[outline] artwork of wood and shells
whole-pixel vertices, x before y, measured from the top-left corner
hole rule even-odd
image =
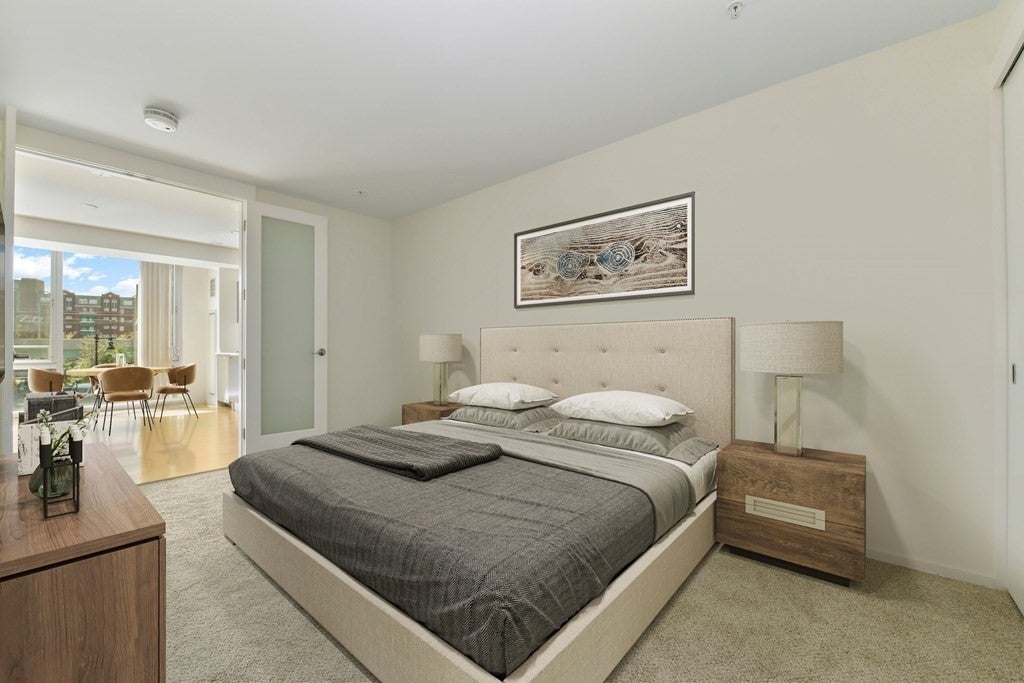
[[[693,293],[693,192],[515,234],[516,266],[515,307]]]

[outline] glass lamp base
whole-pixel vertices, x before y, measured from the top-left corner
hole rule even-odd
[[[801,396],[801,376],[780,375],[775,377],[776,383],[775,431],[775,449],[778,453],[797,456],[802,455]]]
[[[435,363],[433,367],[434,371],[434,385],[435,393],[433,403],[436,405],[446,405],[448,393],[447,384],[447,363]]]

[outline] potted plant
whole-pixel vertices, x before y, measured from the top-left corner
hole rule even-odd
[[[58,425],[48,411],[43,410],[38,414],[39,429],[48,435],[55,467],[52,471],[48,489],[44,490],[42,465],[36,467],[29,480],[30,491],[39,498],[60,498],[69,493],[73,487],[72,468],[61,465],[70,465],[70,443],[72,436],[72,430],[77,429],[83,439],[87,431],[87,420],[84,418],[70,424],[64,423]]]

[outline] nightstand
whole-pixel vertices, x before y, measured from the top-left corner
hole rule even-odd
[[[717,471],[716,538],[724,544],[806,567],[850,580],[863,580],[865,573],[865,504],[866,460],[864,456],[805,448],[802,457],[777,454],[771,444],[748,441],[735,441],[718,453]]]
[[[417,403],[404,404],[402,407],[402,425],[434,420],[438,420],[451,415],[454,411],[462,406],[462,404],[454,403],[449,403],[442,405],[438,405],[431,402],[421,402]]]

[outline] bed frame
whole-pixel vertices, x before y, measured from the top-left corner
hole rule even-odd
[[[695,410],[696,432],[725,446],[734,438],[734,321],[731,317],[706,319],[480,329],[481,381],[517,381],[549,388],[562,397],[605,388],[629,389],[676,398]],[[224,534],[380,680],[494,681],[499,680],[229,491],[223,495]],[[597,681],[605,679],[714,544],[714,493],[710,494],[686,517],[628,567],[601,594],[582,609],[504,681]]]

